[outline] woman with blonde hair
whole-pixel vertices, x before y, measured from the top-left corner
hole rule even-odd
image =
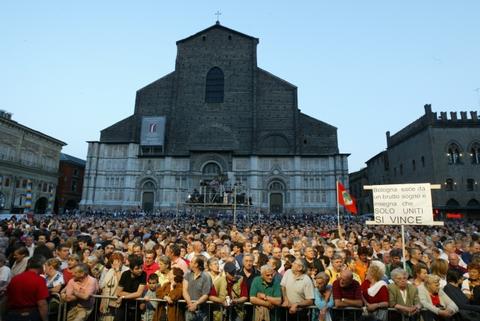
[[[50,294],[59,293],[61,289],[65,283],[64,280],[63,275],[60,271],[60,266],[61,264],[59,260],[55,258],[51,258],[46,261],[44,267],[45,277],[47,284],[48,289]]]
[[[362,294],[365,305],[364,309],[364,314],[367,314],[376,320],[387,320],[388,314],[389,298],[387,284],[383,279],[385,274],[385,271],[380,264],[373,263],[368,267],[365,279],[361,286]]]
[[[101,295],[111,297],[116,296],[116,292],[119,282],[121,275],[124,271],[128,270],[128,267],[124,265],[124,255],[120,252],[114,252],[109,258],[111,267],[106,273],[104,277],[100,281],[99,287],[101,291]],[[100,306],[101,320],[104,321],[110,321],[114,319],[115,309],[119,306],[116,299],[105,298],[101,300]]]

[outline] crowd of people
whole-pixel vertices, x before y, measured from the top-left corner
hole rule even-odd
[[[6,320],[48,320],[65,307],[68,321],[105,320],[181,321],[204,320],[222,321],[227,320],[268,321],[304,320],[319,321],[342,320],[480,320],[480,235],[477,223],[464,221],[447,222],[444,226],[411,226],[406,228],[405,244],[403,245],[399,227],[366,225],[363,216],[343,216],[339,227],[336,215],[311,215],[283,216],[259,215],[254,218],[240,217],[235,226],[228,215],[213,216],[185,215],[168,212],[149,215],[77,213],[73,215],[26,217],[19,219],[13,217],[0,222],[0,317]]]

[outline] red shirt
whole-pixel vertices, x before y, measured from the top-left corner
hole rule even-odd
[[[62,271],[64,280],[64,284],[68,284],[68,283],[73,277],[73,272],[71,271],[67,268]]]
[[[371,304],[374,303],[388,302],[389,301],[388,290],[387,286],[383,285],[380,289],[376,294],[374,297],[370,296],[367,292],[371,285],[370,281],[369,280],[365,280],[361,285],[362,293],[366,301]]]
[[[159,271],[159,267],[158,263],[155,262],[148,266],[145,263],[143,266],[143,270],[146,274],[147,282],[150,275],[151,274],[155,273],[158,269]]]
[[[341,288],[339,279],[338,279],[333,282],[333,297],[335,300],[339,300],[343,298],[353,300],[361,300],[362,298],[361,288],[358,282],[354,280],[352,280],[351,284],[347,287],[342,287]]]
[[[10,283],[7,288],[7,305],[9,309],[36,308],[37,306],[37,302],[48,298],[49,294],[45,279],[32,270],[28,270],[12,278]]]

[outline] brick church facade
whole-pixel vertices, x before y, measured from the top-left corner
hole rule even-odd
[[[339,153],[336,128],[302,113],[297,104],[297,87],[257,66],[257,51],[258,39],[222,26],[218,23],[178,42],[175,70],[137,91],[134,114],[101,131],[100,141],[89,142],[82,203],[82,208],[142,208],[148,211],[176,207],[196,193],[203,195],[203,202],[223,202],[227,204],[231,194],[243,195],[245,199],[251,199],[252,208],[281,213],[306,212],[327,213],[336,208],[335,180],[348,181],[348,155]],[[216,192],[221,198],[213,197]]]

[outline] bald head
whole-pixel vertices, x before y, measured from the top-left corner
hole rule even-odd
[[[347,287],[352,283],[353,279],[353,275],[352,271],[348,269],[344,269],[341,273],[339,278],[339,282],[341,287]]]

